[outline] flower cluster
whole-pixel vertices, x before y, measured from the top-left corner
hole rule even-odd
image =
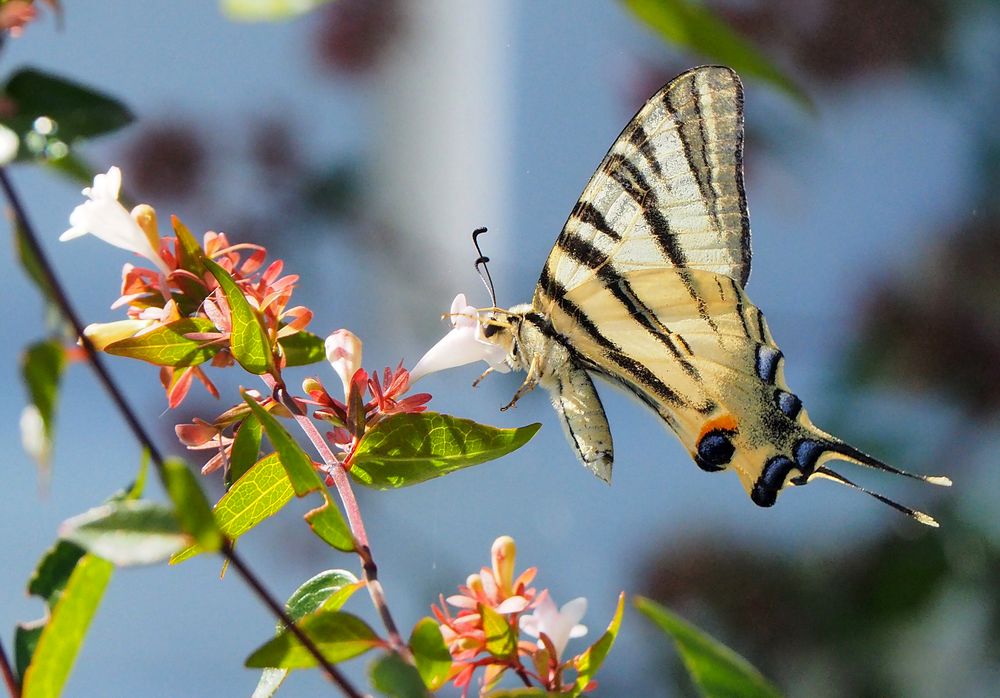
[[[459,594],[440,599],[440,606],[431,606],[453,660],[449,678],[467,696],[476,670],[483,668],[480,690],[482,696],[494,688],[505,674],[513,671],[526,686],[539,686],[550,692],[568,690],[573,684],[566,676],[567,670],[575,667],[578,657],[562,660],[568,640],[586,635],[587,628],[579,623],[586,611],[586,598],[577,598],[558,608],[547,590],[538,591],[530,585],[536,575],[536,568],[529,568],[515,578],[516,543],[508,536],[502,536],[492,544],[491,567],[469,576],[465,585],[459,587]],[[537,640],[521,640],[522,633]],[[458,609],[453,613],[448,606]]]
[[[426,404],[432,397],[426,392],[403,397],[411,385],[410,372],[400,363],[395,370],[387,367],[382,372],[381,381],[378,371],[368,372],[362,367],[362,341],[349,330],[341,329],[330,334],[325,341],[327,359],[342,381],[344,398],[343,402],[333,397],[318,379],[310,378],[303,382],[303,389],[312,399],[312,403],[317,406],[313,416],[327,421],[335,428],[327,434],[328,440],[336,446],[343,464],[348,468],[354,449],[367,430],[389,415],[404,413],[418,413],[426,410]],[[365,401],[366,391],[370,398]]]
[[[288,307],[298,276],[282,275],[283,263],[280,259],[265,265],[267,250],[259,245],[230,243],[224,233],[206,232],[201,246],[176,217],[172,220],[176,238],[160,238],[154,209],[147,205],[139,205],[130,212],[118,201],[122,172],[114,166],[107,173],[96,175],[93,186],[82,190],[88,200],[76,208],[70,216],[71,227],[59,238],[65,241],[90,233],[113,245],[140,255],[152,263],[153,268],[125,264],[123,269],[121,295],[112,308],[126,307],[127,320],[88,326],[85,333],[97,349],[104,350],[119,341],[144,336],[183,320],[195,320],[198,324],[182,324],[182,338],[214,351],[211,360],[213,366],[229,366],[234,361],[228,343],[233,330],[232,311],[218,279],[206,266],[205,259],[215,262],[228,274],[258,316],[267,335],[271,350],[277,354],[277,369],[281,364],[280,340],[303,330],[312,318],[312,311],[302,306]],[[153,358],[135,354],[161,366],[161,378],[171,408],[181,404],[195,377],[217,398],[218,392],[201,367],[183,357],[168,358],[159,353]]]

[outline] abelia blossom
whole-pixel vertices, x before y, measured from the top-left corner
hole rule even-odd
[[[578,623],[586,608],[586,599],[579,598],[557,610],[546,590],[538,591],[529,585],[537,573],[533,567],[515,577],[516,544],[508,535],[495,540],[491,550],[491,567],[469,576],[465,585],[459,587],[459,594],[440,599],[440,605],[431,607],[453,660],[448,679],[467,696],[476,671],[482,667],[481,696],[490,691],[506,671],[515,671],[525,683],[531,680],[552,693],[569,689],[573,685],[564,681],[563,673],[577,658],[559,662],[569,638],[581,636],[587,630]],[[538,643],[518,640],[515,653],[498,656],[491,653],[483,616],[486,608],[506,619],[511,635],[517,638],[522,631],[540,639]],[[531,615],[523,615],[527,610],[534,610]]]
[[[89,200],[75,208],[70,216],[70,228],[59,237],[60,241],[67,241],[89,233],[114,246],[134,252],[154,263],[165,276],[170,270],[141,227],[118,200],[121,183],[121,170],[113,166],[104,174],[96,175],[92,186],[84,188],[82,192]]]
[[[487,340],[483,334],[483,328],[477,309],[467,303],[465,295],[460,293],[453,300],[449,317],[453,328],[427,352],[417,363],[412,370],[410,376],[411,382],[415,382],[428,374],[482,360],[489,364],[490,368],[504,373],[510,370],[505,361],[506,353],[503,348]]]

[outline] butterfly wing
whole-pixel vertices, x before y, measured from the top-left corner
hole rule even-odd
[[[549,320],[557,331],[569,339],[585,367],[621,385],[652,407],[676,434],[699,466],[708,471],[734,469],[754,503],[770,507],[785,484],[801,485],[818,476],[852,484],[823,465],[830,459],[839,459],[908,476],[814,426],[798,398],[785,384],[782,356],[761,313],[733,278],[702,270],[648,269],[625,273],[612,285],[597,277],[568,291],[565,300],[569,306],[584,309],[586,314],[576,317],[557,308]],[[928,524],[930,517],[888,502]],[[599,317],[599,326],[587,327],[585,317]],[[619,302],[621,294],[633,300],[631,308]]]
[[[533,305],[544,313],[555,299],[601,272],[620,275],[638,269],[669,268],[712,271],[729,277],[744,285],[750,273],[750,230],[742,178],[743,96],[741,81],[733,71],[725,67],[705,66],[683,73],[655,94],[641,109],[618,138],[581,195],[546,262],[536,290]]]

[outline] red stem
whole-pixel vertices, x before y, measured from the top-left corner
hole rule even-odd
[[[355,539],[356,551],[360,558],[367,589],[386,629],[392,649],[406,658],[410,656],[409,650],[398,630],[387,604],[382,586],[378,579],[378,570],[372,555],[362,517],[348,475],[309,416],[303,412],[298,404],[287,391],[269,374],[261,377],[272,393],[278,396],[282,404],[289,409],[297,423],[315,448],[331,476],[345,510],[350,528]]]
[[[2,673],[6,687],[11,698],[20,698],[21,694],[21,688],[15,676],[2,642],[0,639],[0,671]]]

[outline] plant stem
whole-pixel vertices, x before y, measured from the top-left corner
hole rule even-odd
[[[5,685],[11,698],[20,698],[21,694],[21,688],[15,676],[7,654],[3,645],[2,640],[0,640],[0,671],[3,675]]]
[[[162,454],[126,400],[122,392],[110,374],[93,344],[84,334],[84,326],[72,305],[48,258],[41,247],[36,233],[5,169],[0,166],[0,185],[13,211],[20,236],[34,257],[49,287],[51,299],[58,307],[66,321],[70,323],[102,385],[110,396],[138,442],[148,451],[162,483],[165,473]],[[353,698],[361,698],[360,694],[337,668],[325,658],[313,641],[295,624],[282,605],[266,589],[258,577],[234,551],[231,541],[226,539],[220,552],[236,569],[262,602],[284,623],[344,694]]]
[[[369,593],[389,636],[389,643],[395,651],[407,657],[409,653],[389,610],[381,584],[378,579],[378,569],[372,555],[362,517],[348,476],[343,466],[337,459],[314,423],[284,387],[279,386],[272,376],[261,376],[273,393],[279,387],[277,393],[281,401],[291,412],[296,421],[316,449],[331,475],[344,507],[356,544],[357,551],[362,563],[363,574]]]

